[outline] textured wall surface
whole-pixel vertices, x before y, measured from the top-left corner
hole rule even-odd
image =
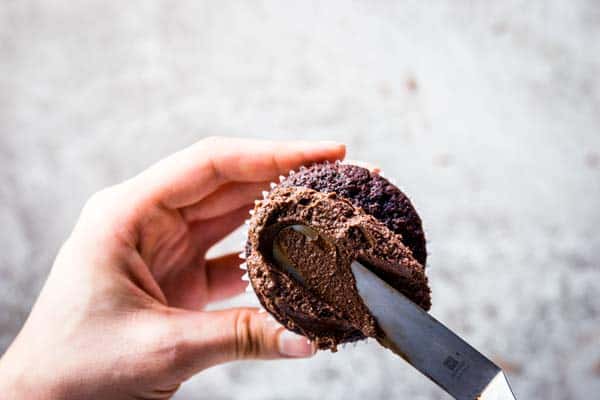
[[[58,248],[70,230],[85,199],[96,190],[130,176],[156,160],[207,135],[332,139],[348,143],[349,157],[378,163],[412,198],[422,216],[429,239],[429,268],[434,304],[432,313],[506,367],[519,399],[592,399],[600,393],[600,42],[600,3],[593,1],[418,2],[297,2],[119,1],[1,1],[0,12],[0,351],[6,348],[25,319]],[[177,399],[444,399],[448,397],[394,355],[371,342],[333,354],[323,353],[308,361],[246,362],[216,367],[197,376],[182,387]],[[238,244],[240,233],[214,251],[220,252]],[[244,296],[222,306],[252,302]]]

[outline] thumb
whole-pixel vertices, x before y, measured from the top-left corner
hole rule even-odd
[[[176,346],[177,362],[178,366],[188,370],[190,376],[197,372],[214,365],[236,360],[256,359],[297,358],[313,356],[317,347],[305,337],[296,334],[287,330],[266,313],[260,313],[254,308],[236,308],[226,310],[203,312],[192,312],[188,311],[171,315],[172,322],[176,327],[177,336],[182,343]]]

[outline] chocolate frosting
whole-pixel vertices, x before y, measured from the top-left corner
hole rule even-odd
[[[401,236],[384,223],[335,193],[324,193],[308,188],[282,185],[272,190],[268,197],[256,206],[250,224],[246,251],[249,279],[263,307],[288,329],[306,336],[317,343],[318,348],[336,350],[338,344],[380,335],[380,329],[357,293],[355,281],[350,269],[351,260],[356,259],[426,310],[430,307],[430,293],[423,267],[415,258],[410,248],[405,245]],[[272,250],[275,243],[295,269],[291,269],[276,260]],[[299,225],[308,227],[313,235],[294,228]]]

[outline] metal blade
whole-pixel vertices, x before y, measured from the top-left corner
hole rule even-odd
[[[437,384],[457,400],[516,400],[501,369],[479,352],[418,306],[355,260],[351,266],[359,293],[386,336],[381,342],[401,356],[413,366]]]

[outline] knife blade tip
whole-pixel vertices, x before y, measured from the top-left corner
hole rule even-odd
[[[490,382],[480,395],[476,400],[516,400],[516,399],[504,372],[500,371]]]

